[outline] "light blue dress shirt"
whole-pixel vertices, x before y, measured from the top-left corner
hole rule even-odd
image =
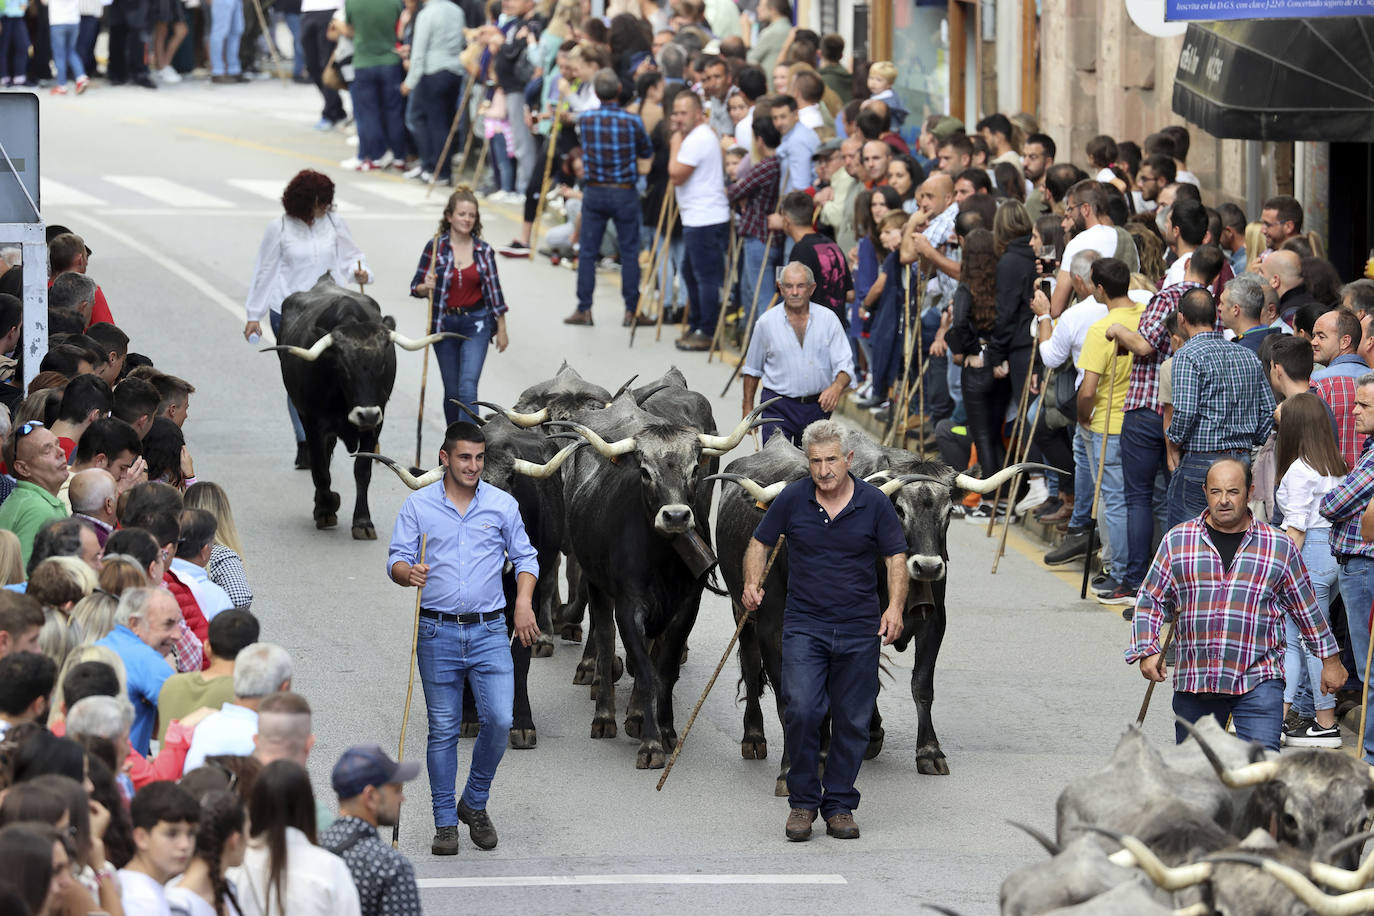
[[[447,497],[442,479],[413,493],[404,503],[396,518],[387,561],[388,576],[396,561],[418,564],[422,531],[428,535],[424,563],[430,567],[424,590],[424,607],[446,613],[477,613],[504,609],[506,604],[500,576],[508,558],[517,571],[538,575],[537,555],[529,540],[514,497],[485,482],[480,482],[465,516]]]
[[[808,324],[801,343],[787,320],[785,305],[773,306],[758,319],[745,359],[743,374],[761,378],[763,386],[778,394],[796,398],[816,395],[831,384],[841,370],[854,377],[853,355],[845,331],[832,311],[815,303],[810,303]]]
[[[782,138],[776,153],[785,183],[783,193],[804,190],[811,186],[814,179],[812,159],[820,144],[819,138],[811,128],[799,122]]]
[[[128,696],[134,708],[134,720],[130,730],[130,743],[134,750],[147,757],[157,715],[157,701],[164,682],[175,672],[170,665],[127,626],[120,625],[94,644],[110,648],[119,656],[126,670]]]

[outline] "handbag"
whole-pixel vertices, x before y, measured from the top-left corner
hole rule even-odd
[[[1072,366],[1066,365],[1051,371],[1044,400],[1049,409],[1044,412],[1043,422],[1049,429],[1059,429],[1073,426],[1077,420],[1077,374]]]

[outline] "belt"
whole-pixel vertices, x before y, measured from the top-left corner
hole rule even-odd
[[[816,403],[819,401],[820,393],[812,395],[796,397],[785,396],[790,400],[800,404],[807,404]]]
[[[635,185],[627,183],[609,183],[589,182],[588,187],[608,188],[617,189],[633,189]]]
[[[480,301],[477,304],[455,308],[443,307],[443,314],[459,314],[479,310],[483,310],[487,307],[485,301]]]
[[[1335,553],[1334,557],[1338,565],[1344,566],[1345,564],[1354,559],[1371,559],[1361,554]]]
[[[499,610],[477,613],[467,613],[451,614],[421,607],[420,616],[425,618],[434,620],[442,623],[451,622],[464,625],[482,622],[489,622],[504,618],[504,612]]]

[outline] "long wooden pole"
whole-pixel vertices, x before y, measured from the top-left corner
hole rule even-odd
[[[1091,521],[1087,553],[1084,559],[1084,571],[1080,595],[1080,599],[1085,599],[1087,595],[1095,536],[1100,506],[1101,488],[1107,448],[1113,402],[1116,362],[1118,354],[1117,348],[1113,347],[1109,370],[1107,412],[1104,425],[1103,438],[1096,475],[1091,513]]]
[[[404,759],[405,742],[411,708],[418,642],[418,625],[423,593],[423,586],[417,587],[412,636],[412,644],[409,659],[408,683],[402,723],[401,727],[397,760],[400,761]],[[424,563],[427,545],[427,533],[422,533],[419,560],[420,564]],[[393,827],[392,842],[393,848],[398,847],[400,811]]]
[[[656,791],[661,791],[677,760],[698,714],[724,666],[728,660],[742,630],[751,615],[746,609],[742,614],[722,656],[692,712],[656,786]],[[780,535],[769,555],[760,582],[760,588],[765,584],[785,539],[785,535]]]
[[[451,126],[441,152],[435,163],[433,172],[426,189],[426,199],[430,196],[448,155],[453,139],[460,124],[473,87],[477,81],[475,77],[470,74],[466,74],[467,78],[465,87],[451,123]],[[460,169],[467,153],[467,146],[465,145],[463,153],[464,158],[460,160]],[[469,135],[469,141],[473,133],[470,128]]]
[[[1150,680],[1136,720],[1136,726],[1143,725],[1157,682]],[[1166,623],[1167,628],[1160,652],[1161,658],[1167,658],[1167,654],[1175,632],[1176,626],[1175,622]]]
[[[419,404],[417,414],[416,453],[414,467],[421,469],[423,421],[426,393],[430,346],[425,346],[422,363],[422,376],[419,394]],[[436,230],[430,249],[430,269],[435,275],[429,290],[427,300],[427,322],[424,334],[434,333],[434,297],[437,284],[438,258],[438,244],[440,231]]]
[[[553,115],[554,122],[550,132],[542,181],[531,230],[529,245],[531,255],[536,250],[538,236],[549,190],[549,185],[553,160],[558,138],[562,123],[558,110],[559,106],[555,105]]]
[[[633,346],[638,324],[638,317],[643,311],[646,296],[658,281],[657,274],[662,253],[666,248],[667,243],[663,236],[665,220],[669,206],[669,201],[672,191],[670,186],[665,188],[653,237],[651,240],[648,270],[642,277],[639,295],[631,324],[630,339],[629,344]]]
[[[678,218],[679,210],[674,187],[671,191],[672,198],[669,204],[669,210],[665,225],[664,253],[659,260],[662,266],[662,257],[670,257],[670,243],[672,228]],[[655,337],[656,341],[661,340],[661,334],[666,312],[667,283],[661,283],[658,287],[657,294],[658,312]]]
[[[911,332],[911,286],[910,271],[906,271],[905,307],[903,314],[903,368],[901,381],[895,398],[889,400],[890,421],[885,440],[889,446],[893,445],[893,441],[905,419],[906,413],[906,402],[910,392],[910,373],[914,342]],[[902,419],[898,419],[899,411]]]
[[[1025,377],[1019,399],[1017,417],[1013,429],[1013,436],[1009,445],[1008,456],[1014,463],[1021,448],[1022,442],[1026,437],[1026,417],[1031,377],[1034,366],[1034,353]],[[1012,512],[1011,500],[1015,497],[1020,478],[1019,471],[1013,478],[1009,485],[1006,521],[1009,526]],[[996,502],[1001,493],[1000,486],[994,493],[993,511],[989,518],[987,530],[985,536],[990,537],[996,521]],[[997,557],[995,555],[993,571],[995,573]]]
[[[1357,759],[1363,760],[1365,755],[1364,747],[1368,709],[1369,684],[1371,669],[1371,660],[1374,660],[1374,639],[1371,639],[1367,650],[1362,684],[1361,701],[1361,714],[1356,753]],[[1370,619],[1368,615],[1363,622],[1358,621],[1358,611],[1354,617],[1357,625],[1362,625],[1368,628]],[[1374,609],[1367,613],[1374,614]]]
[[[1031,359],[1023,387],[1020,410],[1018,421],[1021,426],[1019,433],[1020,440],[1018,449],[1014,449],[1010,455],[1012,461],[1019,466],[1026,461],[1033,439],[1034,428],[1040,417],[1044,404],[1043,399],[1037,413],[1035,422],[1030,422],[1028,415],[1028,393],[1034,366],[1034,352]],[[1001,557],[1004,553],[1012,516],[1010,508],[1004,519],[998,547],[994,556],[991,573],[996,575]],[[1009,501],[1014,498],[1018,490],[1021,474],[1018,470],[1010,482]]]
[[[917,379],[915,390],[919,394],[917,417],[923,425],[926,419],[924,408],[924,395],[922,383],[924,379],[924,352],[923,329],[920,316],[924,313],[924,303],[925,285],[918,268],[917,277],[917,303],[916,310],[918,339],[916,349]],[[905,440],[910,418],[910,411],[906,409],[902,427],[902,439],[896,444],[900,447],[905,447]],[[923,459],[925,454],[924,437],[917,435],[921,444],[920,452]]]
[[[768,271],[769,257],[775,232],[768,229],[765,222],[765,247],[749,310],[747,324],[741,350],[741,358],[736,364],[720,395],[724,397],[735,380],[739,375],[752,338],[753,331],[757,318],[757,304],[764,276]],[[774,211],[775,215],[781,212],[782,201],[785,195],[784,189],[790,179],[790,169],[782,175],[778,187],[778,197]],[[777,298],[777,292],[770,299],[765,311],[772,307]]]
[[[710,347],[708,351],[708,364],[712,361],[714,354],[721,345],[724,330],[725,318],[729,303],[729,294],[733,287],[742,248],[743,240],[736,238],[734,222],[730,228],[730,248],[729,267],[726,273],[726,278],[721,297],[721,306],[718,313],[718,318]]]

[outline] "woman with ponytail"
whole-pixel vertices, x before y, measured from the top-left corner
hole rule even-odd
[[[194,856],[181,877],[167,889],[167,898],[172,916],[242,916],[234,886],[225,875],[226,869],[242,865],[246,846],[244,805],[235,793],[222,790],[207,793],[201,800],[201,817],[198,825]]]

